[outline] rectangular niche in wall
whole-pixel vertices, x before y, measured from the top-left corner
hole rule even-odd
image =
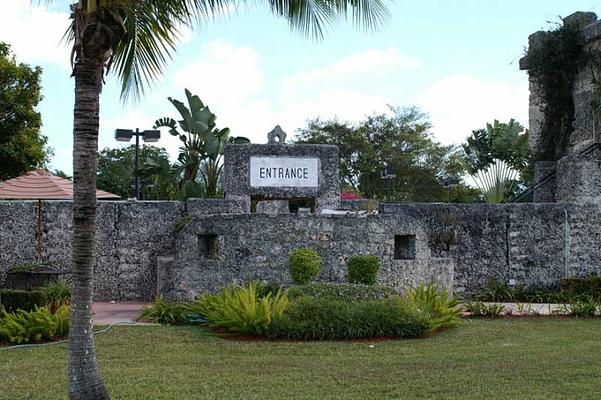
[[[415,241],[416,239],[415,235],[395,235],[394,252],[394,259],[398,260],[409,259],[415,259],[416,257]]]
[[[218,258],[219,254],[219,235],[205,234],[203,235],[198,235],[198,240],[199,252],[200,256],[206,258],[210,259],[214,259]]]

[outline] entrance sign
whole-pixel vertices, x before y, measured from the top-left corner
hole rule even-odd
[[[250,156],[250,187],[319,187],[319,158],[285,157],[262,157]]]

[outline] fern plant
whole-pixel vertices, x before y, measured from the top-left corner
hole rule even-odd
[[[59,337],[63,337],[68,334],[69,326],[69,306],[63,305],[53,313],[46,307],[36,308],[30,312],[22,310],[10,313],[2,309],[0,311],[0,341],[7,341],[14,344],[20,344],[35,341],[50,340]]]
[[[259,292],[260,287],[252,282],[243,287],[228,287],[223,289],[217,294],[204,294],[191,308],[206,318],[210,326],[224,329],[229,332],[256,335],[265,335],[268,327],[274,318],[282,316],[288,304],[287,293],[279,289],[274,292],[268,292],[262,297]]]
[[[430,331],[446,328],[456,327],[459,323],[463,312],[458,299],[449,296],[446,290],[440,291],[435,284],[430,284],[426,285],[421,285],[416,288],[410,289],[406,295],[408,304],[412,306],[419,312],[428,317],[430,327]]]
[[[151,305],[144,308],[139,318],[139,319],[167,325],[177,325],[187,323],[191,318],[193,313],[190,309],[190,304],[166,301],[162,299],[158,299]]]

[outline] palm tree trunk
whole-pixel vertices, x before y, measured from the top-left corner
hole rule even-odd
[[[97,364],[92,327],[93,272],[95,261],[96,198],[96,181],[97,149],[99,122],[99,96],[102,83],[103,63],[101,59],[84,59],[78,61],[73,72],[75,80],[73,164],[74,182],[73,217],[72,278],[73,282],[69,338],[69,395],[71,400],[100,400],[111,399],[104,384]]]

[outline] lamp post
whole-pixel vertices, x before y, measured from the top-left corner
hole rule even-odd
[[[452,201],[452,188],[459,185],[460,181],[460,179],[456,177],[448,177],[443,183],[443,187],[444,187],[448,189],[448,198],[449,198],[448,202],[451,203]]]
[[[115,129],[115,139],[118,141],[129,142],[134,135],[136,139],[135,144],[135,164],[134,169],[135,195],[135,199],[139,201],[140,195],[139,178],[138,174],[139,166],[139,139],[141,135],[145,143],[146,142],[157,142],[160,138],[160,130],[145,130],[141,132],[136,127],[136,130],[120,129]]]
[[[391,202],[392,186],[392,179],[396,177],[396,173],[395,175],[393,171],[389,166],[386,166],[382,172],[382,179],[386,179],[387,191],[387,202],[389,203]]]

